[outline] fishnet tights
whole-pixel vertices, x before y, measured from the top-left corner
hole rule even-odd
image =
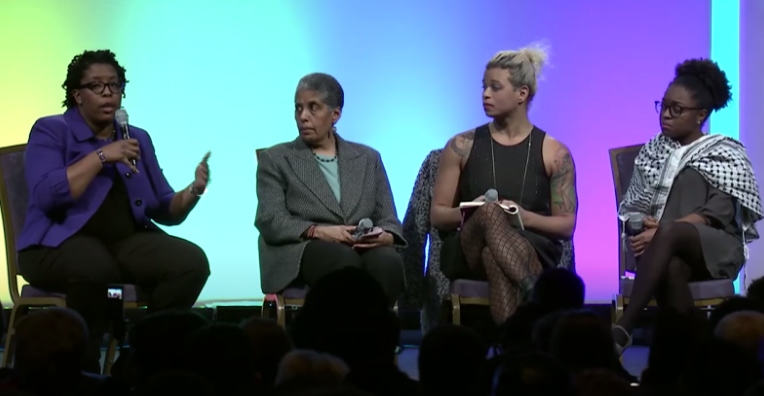
[[[531,275],[539,275],[542,271],[542,266],[535,251],[528,241],[511,226],[507,213],[497,204],[486,204],[477,209],[467,221],[462,229],[460,239],[467,264],[475,273],[485,273],[489,287],[490,312],[495,322],[502,324],[513,314],[522,301],[520,284],[522,280]]]

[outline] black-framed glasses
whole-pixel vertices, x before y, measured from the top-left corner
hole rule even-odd
[[[655,100],[655,109],[658,114],[662,114],[667,108],[669,112],[669,115],[673,118],[679,117],[684,111],[689,110],[700,110],[700,108],[694,107],[686,107],[676,104],[667,105],[660,101]]]
[[[82,84],[80,88],[86,88],[90,90],[95,94],[99,95],[103,94],[107,86],[112,94],[121,94],[125,87],[125,82],[112,82],[108,83],[92,82],[93,83]]]

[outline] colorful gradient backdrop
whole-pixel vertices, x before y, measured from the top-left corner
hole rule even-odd
[[[98,0],[7,0],[0,2],[0,94],[1,146],[24,142],[36,117],[61,112],[62,84],[70,57],[86,49],[111,48],[127,70],[129,82],[125,103],[134,124],[150,131],[167,177],[178,188],[190,183],[195,166],[206,150],[212,150],[213,185],[188,221],[170,232],[200,244],[209,255],[213,272],[199,303],[215,303],[253,300],[261,298],[254,217],[257,201],[255,193],[256,150],[296,137],[292,111],[293,90],[300,76],[317,70],[337,76],[346,91],[346,107],[338,128],[344,137],[376,147],[385,160],[400,217],[404,214],[418,169],[430,150],[442,147],[450,136],[486,122],[481,106],[481,79],[485,62],[498,50],[518,48],[537,40],[552,45],[551,67],[547,69],[531,113],[532,121],[569,146],[577,163],[580,210],[575,239],[578,271],[586,280],[588,301],[606,301],[617,288],[617,236],[614,196],[608,156],[609,148],[644,142],[659,131],[653,101],[661,97],[678,62],[691,57],[709,57],[711,39],[711,2],[695,0],[653,0],[618,2],[610,0],[460,1],[442,3],[389,0],[384,2],[273,0],[244,1],[160,0],[102,1]],[[9,303],[5,280],[0,278],[3,303]]]

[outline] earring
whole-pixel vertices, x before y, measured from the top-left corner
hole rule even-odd
[[[699,121],[698,119],[697,124],[700,125],[701,123],[700,119]]]

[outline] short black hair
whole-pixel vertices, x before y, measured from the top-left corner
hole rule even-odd
[[[676,66],[674,83],[682,86],[689,90],[696,102],[697,107],[708,110],[709,113],[725,108],[732,99],[731,86],[724,71],[720,69],[717,63],[709,59],[690,59]]]
[[[65,91],[65,98],[61,105],[68,109],[77,105],[72,95],[73,91],[81,87],[81,80],[86,70],[93,64],[107,64],[113,66],[117,73],[119,81],[126,84],[126,69],[119,64],[114,53],[109,50],[101,50],[91,51],[87,50],[73,57],[68,67],[66,78],[62,86]],[[124,96],[124,89],[122,93]]]

